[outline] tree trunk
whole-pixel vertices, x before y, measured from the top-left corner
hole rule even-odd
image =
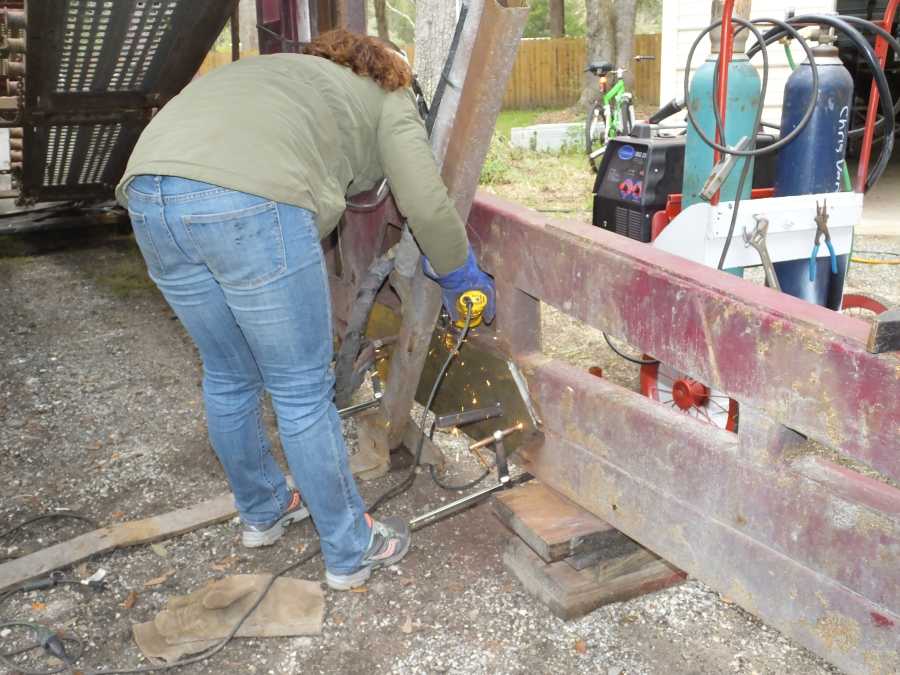
[[[606,62],[616,65],[616,50],[614,24],[613,0],[586,0],[586,14],[587,60],[588,64]],[[599,94],[598,83],[598,78],[589,73],[585,73],[583,90],[578,105],[584,108],[590,108]]]
[[[637,0],[617,0],[616,4],[615,23],[616,55],[618,65],[626,69],[625,79],[628,89],[632,91],[634,84],[634,40]]]
[[[414,68],[427,100],[431,101],[438,83],[452,40],[456,24],[456,3],[445,0],[416,0],[415,57]]]
[[[565,36],[565,9],[564,0],[549,0],[549,25],[551,37],[557,38]]]
[[[257,16],[256,3],[252,0],[240,0],[239,7],[239,18],[241,51],[246,52],[250,51],[259,53],[259,42],[257,24]]]
[[[387,14],[386,0],[373,0],[378,37],[383,40],[390,40],[389,24]]]

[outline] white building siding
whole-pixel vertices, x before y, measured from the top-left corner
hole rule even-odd
[[[688,52],[692,43],[703,29],[710,24],[710,2],[706,0],[663,0],[660,100],[661,105],[683,92],[684,75]],[[776,43],[769,48],[769,77],[763,119],[777,124],[780,120],[782,96],[785,83],[791,72],[781,45]],[[797,14],[813,12],[834,12],[836,0],[793,0],[787,4],[782,0],[752,0],[751,18],[784,18],[786,7],[791,6]],[[694,71],[709,56],[709,41],[705,38],[695,52],[692,63]],[[799,63],[805,58],[801,46],[792,44],[795,61]],[[756,55],[752,62],[759,70],[762,66],[761,55]],[[751,36],[747,44],[752,44],[755,39]]]

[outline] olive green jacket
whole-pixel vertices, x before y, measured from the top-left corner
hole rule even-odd
[[[465,228],[442,181],[411,91],[403,89],[388,93],[371,80],[325,59],[306,55],[280,54],[247,58],[225,66],[193,81],[155,116],[143,132],[131,156],[117,191],[118,202],[127,207],[125,188],[132,177],[143,174],[175,176],[205,182],[315,211],[320,234],[323,238],[335,229],[350,196],[371,189],[386,176],[397,204],[419,244],[438,274],[448,273],[464,264],[468,246]]]

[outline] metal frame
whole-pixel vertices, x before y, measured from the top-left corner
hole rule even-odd
[[[479,193],[468,219],[470,237],[483,265],[497,280],[499,318],[465,347],[493,352],[513,361],[524,374],[541,423],[520,451],[525,467],[544,482],[847,672],[900,672],[900,403],[900,355],[867,353],[868,324],[582,223],[551,221],[531,210]],[[719,430],[541,353],[540,302],[627,341],[740,402],[739,434]],[[387,389],[381,416],[368,424],[377,443],[393,448],[409,426],[410,388],[420,380],[422,362],[417,359],[428,339],[436,309],[434,293],[419,281],[401,299],[404,326],[390,371],[396,382],[413,384]],[[487,91],[493,67],[475,41],[460,51],[472,55],[457,112],[436,128],[438,156],[446,149],[445,177],[462,213],[467,213],[472,176],[481,159],[472,149],[481,143],[459,141],[488,123],[491,107],[479,110],[475,93]],[[390,199],[374,213],[348,214],[342,234],[339,267],[337,245],[329,246],[337,318],[346,318],[357,281],[374,255],[396,239],[399,215]],[[827,447],[827,453],[810,453],[803,435]],[[883,480],[870,476],[861,464],[881,474]],[[385,294],[382,299],[396,308],[396,297]]]
[[[545,482],[847,672],[898,672],[900,665],[900,492],[895,486],[900,477],[900,354],[874,355],[866,352],[867,324],[584,224],[548,221],[534,212],[481,194],[469,222],[472,239],[479,243],[482,264],[497,278],[499,314],[494,333],[481,346],[498,345],[523,368],[544,422],[543,435],[524,450],[525,467]],[[718,430],[540,353],[540,300],[586,323],[624,338],[741,402],[739,434]],[[818,455],[802,452],[802,433],[820,442],[841,459],[869,464],[887,477],[883,482]]]
[[[25,82],[17,119],[7,125],[22,126],[24,150],[20,181],[22,202],[110,199],[136,140],[153,113],[189,82],[237,5],[237,0],[205,0],[201,2],[132,0],[111,5],[77,0],[26,1]]]

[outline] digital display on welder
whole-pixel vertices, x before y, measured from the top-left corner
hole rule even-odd
[[[639,148],[629,144],[624,144],[615,149],[615,155],[608,159],[607,172],[600,190],[599,196],[606,198],[624,201],[640,202],[644,189],[645,168],[647,153],[645,148]]]

